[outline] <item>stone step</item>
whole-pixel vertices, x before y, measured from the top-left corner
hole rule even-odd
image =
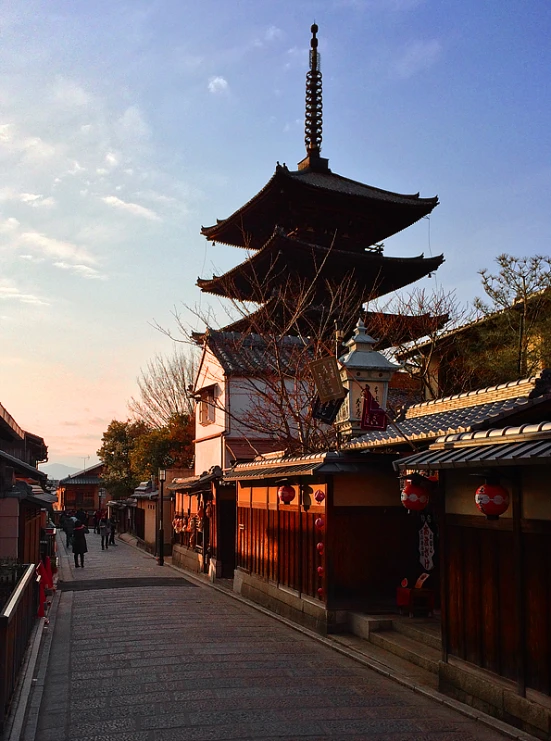
[[[418,642],[440,651],[442,647],[441,630],[440,620],[430,621],[426,619],[419,619],[401,618],[392,620],[392,626],[393,630]]]
[[[335,634],[328,637],[329,640],[347,648],[361,659],[365,659],[369,665],[385,674],[396,675],[416,686],[426,687],[434,690],[438,690],[438,675],[424,669],[407,661],[388,651],[381,648],[366,640],[352,634]]]
[[[412,639],[395,631],[383,631],[379,632],[372,632],[369,639],[371,643],[392,653],[397,656],[430,672],[437,674],[439,662],[441,659],[441,652],[437,649]]]

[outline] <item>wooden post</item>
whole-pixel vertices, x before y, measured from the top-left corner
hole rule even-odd
[[[439,536],[440,586],[441,631],[442,653],[442,661],[447,663],[448,659],[448,605],[449,585],[448,580],[449,576],[448,572],[449,568],[449,545],[447,536],[445,498],[446,486],[446,473],[443,469],[439,471],[438,496],[437,503]]]
[[[525,647],[526,609],[524,589],[524,565],[523,542],[521,525],[522,513],[522,478],[521,471],[517,468],[513,470],[512,481],[513,527],[514,575],[515,600],[517,615],[517,689],[519,696],[526,697],[526,664]]]

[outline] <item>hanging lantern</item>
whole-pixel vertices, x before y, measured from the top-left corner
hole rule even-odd
[[[295,497],[296,493],[293,487],[289,485],[283,485],[278,488],[278,497],[281,503],[286,504],[290,504]]]
[[[325,499],[325,494],[322,490],[318,489],[314,494],[314,498],[318,504],[321,504]]]
[[[324,545],[322,542],[318,542],[316,546],[317,550],[320,555],[323,555],[324,551]]]
[[[322,566],[318,566],[317,569],[317,573],[319,577],[323,577],[324,573],[324,567]]]
[[[323,518],[319,517],[315,519],[315,527],[319,530],[323,529],[324,525],[324,521]]]
[[[322,587],[321,587],[317,589],[317,593],[319,598],[322,599],[323,597],[324,591]]]
[[[507,510],[509,505],[509,494],[506,488],[496,483],[485,483],[476,490],[475,497],[475,502],[478,509],[490,520],[495,520]]]
[[[401,499],[402,503],[408,510],[421,511],[425,509],[429,502],[429,494],[426,488],[418,483],[408,482],[404,487],[401,493]]]

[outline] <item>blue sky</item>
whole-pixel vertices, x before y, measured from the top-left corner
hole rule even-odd
[[[189,1],[18,0],[1,3],[0,150],[0,323],[3,353],[0,367],[1,401],[22,427],[46,438],[51,461],[81,466],[86,455],[92,463],[109,420],[127,418],[127,400],[136,393],[136,376],[156,353],[171,354],[171,342],[151,326],[156,322],[173,329],[172,311],[176,306],[193,325],[198,320],[182,306],[200,302],[195,278],[229,268],[245,257],[240,250],[207,244],[199,228],[226,216],[252,197],[271,176],[277,160],[293,168],[303,156],[304,90],[311,22],[318,22],[324,89],[323,153],[335,172],[385,189],[441,198],[429,222],[425,220],[385,243],[388,255],[445,254],[446,261],[437,274],[438,283],[467,301],[479,292],[478,269],[490,267],[497,254],[549,254],[551,171],[550,135],[551,4],[546,0],[462,0],[213,0]],[[210,305],[207,297],[200,298],[202,311]],[[212,310],[226,320],[217,302]]]

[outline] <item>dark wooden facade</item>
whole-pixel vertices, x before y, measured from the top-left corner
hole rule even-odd
[[[527,687],[551,696],[551,519],[524,518],[522,514],[522,501],[527,487],[522,470],[508,472],[514,491],[510,517],[501,517],[496,522],[477,515],[446,513],[444,523],[444,546],[442,583],[445,590],[443,633],[446,655],[455,656],[515,682],[523,695]],[[551,475],[551,466],[547,467],[538,474]],[[445,479],[454,475],[444,471],[443,486],[445,491]]]
[[[405,459],[399,465],[410,470],[439,471],[440,540],[443,660],[440,669],[440,688],[458,699],[465,701],[544,739],[551,738],[551,497],[548,490],[551,473],[551,423],[544,422],[503,430],[490,430],[485,433],[469,433],[443,438],[429,450]],[[489,476],[495,477],[510,494],[509,508],[497,519],[488,519],[474,504],[475,489]]]
[[[416,579],[424,569],[419,562],[418,541],[419,519],[409,515],[400,502],[398,485],[391,464],[393,457],[384,456],[377,462],[366,459],[348,473],[323,474],[323,463],[318,466],[319,472],[287,473],[286,479],[296,492],[296,498],[288,505],[278,500],[278,467],[266,468],[266,461],[258,463],[259,473],[264,465],[262,477],[254,478],[254,464],[239,466],[229,474],[237,480],[236,589],[271,608],[323,631],[341,630],[339,613],[351,609],[362,609],[380,612],[396,609],[396,588],[405,576]],[[311,622],[304,617],[305,603],[318,605]]]

